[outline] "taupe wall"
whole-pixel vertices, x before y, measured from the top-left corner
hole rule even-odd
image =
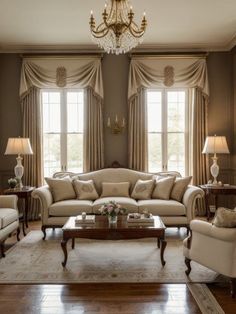
[[[226,136],[230,152],[233,153],[233,115],[232,82],[233,75],[232,66],[232,55],[229,51],[224,53],[213,53],[209,54],[207,61],[208,73],[209,77],[210,97],[210,101],[208,111],[208,127],[209,135],[221,135]],[[231,179],[231,155],[221,155],[217,157],[219,157],[220,172],[219,180],[226,183],[230,183]]]
[[[230,175],[236,167],[236,146],[235,142],[236,130],[234,116],[236,116],[236,54],[227,52],[225,53],[210,53],[207,60],[211,95],[210,99],[208,119],[209,129],[209,134],[226,135],[228,141],[231,153],[234,159],[229,156],[222,156],[219,161],[222,168],[222,174],[220,179],[226,182],[230,181]],[[13,168],[15,164],[15,157],[8,156],[4,156],[4,152],[8,137],[21,135],[22,129],[22,118],[18,94],[20,77],[21,59],[19,55],[15,54],[0,54],[0,188],[6,185],[7,177],[13,175]],[[117,113],[119,118],[125,117],[127,122],[127,91],[128,81],[129,59],[126,55],[119,56],[109,55],[105,55],[103,61],[103,73],[105,97],[104,102],[104,123],[109,115],[113,119]],[[127,166],[127,128],[122,135],[112,135],[106,126],[104,130],[105,148],[105,163],[108,167],[114,160],[118,160],[122,165]]]
[[[6,146],[8,137],[16,137],[22,135],[22,118],[19,97],[19,84],[20,80],[21,58],[16,54],[1,54],[0,57],[0,188],[6,186],[7,178],[8,178],[14,175],[13,169],[16,163],[15,156],[5,156],[4,153]]]

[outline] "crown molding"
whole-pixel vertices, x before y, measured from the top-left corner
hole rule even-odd
[[[222,44],[222,43],[210,45],[206,43],[192,44],[187,43],[179,44],[142,44],[136,48],[131,51],[135,53],[164,52],[189,52],[210,52],[219,51],[226,52],[232,50],[236,45],[236,33],[229,42]],[[6,44],[2,44],[0,47],[0,53],[20,53],[24,54],[43,53],[62,53],[71,54],[75,53],[79,54],[94,53],[101,53],[104,51],[93,44],[89,45],[22,45]]]

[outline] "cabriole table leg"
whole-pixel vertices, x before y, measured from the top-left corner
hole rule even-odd
[[[67,245],[68,239],[64,239],[61,241],[61,245],[64,255],[64,261],[62,262],[62,266],[65,267],[67,262],[68,253],[67,252]]]

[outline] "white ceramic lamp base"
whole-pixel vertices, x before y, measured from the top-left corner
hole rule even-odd
[[[15,175],[15,176],[19,181],[19,188],[22,188],[23,186],[22,182],[22,178],[24,173],[24,166],[23,168],[22,161],[23,159],[19,154],[17,158],[16,157],[17,163],[17,164],[14,169]]]
[[[211,167],[210,168],[211,175],[212,175],[214,179],[213,181],[213,185],[217,185],[218,184],[217,179],[217,177],[219,173],[219,167],[217,163],[217,159],[218,159],[215,155],[213,158],[212,156],[213,163]]]

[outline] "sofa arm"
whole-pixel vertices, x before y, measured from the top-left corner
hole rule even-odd
[[[204,196],[204,191],[198,187],[196,186],[189,185],[185,192],[183,197],[183,201],[182,201],[186,208],[186,213],[188,222],[189,222],[195,218],[195,204],[197,199],[199,198],[203,198]]]
[[[210,237],[213,238],[227,242],[235,242],[236,240],[236,228],[220,228],[215,226],[210,223],[195,219],[197,220],[193,220],[190,224],[190,229],[195,233],[197,233],[205,235]]]
[[[41,208],[41,215],[42,221],[43,221],[47,220],[48,216],[48,209],[51,205],[53,202],[53,197],[51,192],[48,186],[41,186],[43,187],[36,188],[32,193],[32,197],[40,200]]]
[[[0,208],[8,208],[17,209],[17,203],[18,197],[15,195],[3,195],[5,196],[0,196]]]

